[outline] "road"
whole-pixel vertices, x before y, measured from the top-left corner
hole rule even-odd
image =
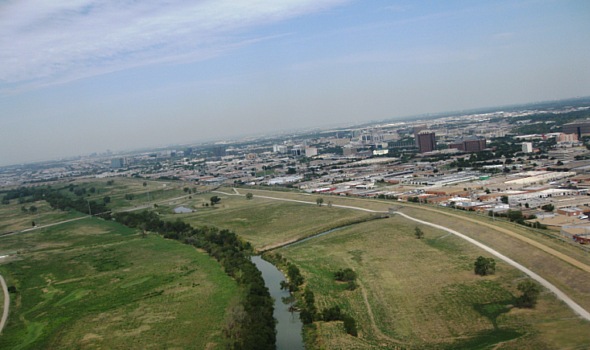
[[[575,302],[568,296],[554,285],[539,275],[508,257],[480,242],[459,232],[437,224],[414,218],[406,214],[399,212],[394,212],[394,214],[402,216],[410,220],[448,232],[484,250],[524,273],[552,292],[557,298],[565,303],[577,314],[590,322],[590,313]],[[256,198],[260,198],[314,205],[318,204],[315,202],[298,200],[257,195]],[[331,206],[336,207],[375,213],[387,213],[382,211],[377,211],[355,206],[337,205],[334,204]],[[227,195],[240,195],[236,190],[236,194],[232,194],[224,192],[218,192]],[[465,219],[459,216],[458,216],[459,219]],[[508,230],[502,229],[503,232]],[[549,250],[551,248],[545,247]]]
[[[8,318],[10,302],[10,297],[6,283],[1,274],[0,276],[0,283],[2,286],[3,291],[4,295],[4,304],[2,317],[0,320],[0,334],[2,333],[3,329]]]

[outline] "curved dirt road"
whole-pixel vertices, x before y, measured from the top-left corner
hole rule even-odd
[[[3,314],[1,319],[0,320],[0,334],[1,334],[6,322],[8,318],[10,302],[10,298],[6,283],[3,277],[0,274],[0,283],[2,286],[3,291],[4,295],[4,301]]]

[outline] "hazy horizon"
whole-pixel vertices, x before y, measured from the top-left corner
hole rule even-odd
[[[525,1],[417,3],[409,1],[295,0],[199,1],[193,3],[146,1],[139,3],[85,0],[74,3],[21,1],[0,4],[0,132],[0,166],[115,150],[130,150],[168,144],[182,144],[336,124],[356,124],[415,115],[590,96],[590,49],[586,43],[590,33],[590,4],[585,1]]]

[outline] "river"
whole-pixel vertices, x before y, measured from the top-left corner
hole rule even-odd
[[[271,296],[274,300],[274,311],[273,316],[277,321],[276,328],[277,332],[276,339],[276,350],[304,350],[302,334],[302,324],[299,317],[299,312],[291,312],[289,309],[292,303],[285,304],[282,299],[291,297],[289,291],[280,289],[280,283],[285,280],[284,275],[272,264],[264,260],[259,256],[255,256],[250,259],[261,272],[266,286],[269,290]]]

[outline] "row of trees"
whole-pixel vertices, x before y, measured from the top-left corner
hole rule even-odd
[[[18,198],[21,203],[35,202],[40,200],[44,200],[48,202],[52,208],[62,210],[75,210],[87,214],[99,215],[105,218],[111,217],[109,211],[106,205],[111,200],[106,196],[102,204],[92,200],[87,200],[83,198],[73,198],[64,194],[58,189],[54,189],[49,186],[44,188],[38,187],[33,187],[29,188],[21,187],[13,190],[7,191],[2,200],[2,204],[9,204],[9,200]],[[61,189],[70,188],[69,186]]]
[[[268,290],[265,286],[260,272],[249,259],[252,249],[250,244],[241,240],[236,234],[227,230],[221,230],[209,227],[194,228],[190,225],[178,220],[173,222],[161,220],[155,212],[144,211],[139,213],[124,212],[115,214],[115,219],[126,226],[147,231],[155,232],[167,238],[177,240],[203,249],[222,264],[226,273],[236,280],[242,291],[242,297],[239,304],[230,310],[224,331],[228,343],[228,347],[232,349],[274,349],[276,340],[275,323],[273,316],[273,302]]]

